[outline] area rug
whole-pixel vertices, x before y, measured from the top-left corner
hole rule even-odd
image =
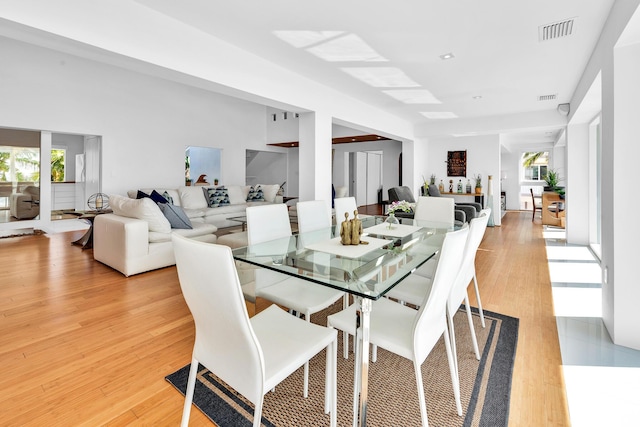
[[[473,318],[482,360],[475,359],[465,313],[461,310],[454,316],[454,320],[460,375],[463,416],[457,416],[444,344],[442,338],[422,365],[422,369],[429,423],[434,426],[506,426],[508,422],[511,382],[518,335],[518,319],[496,313],[485,311],[486,328],[482,328],[475,308]],[[370,364],[367,422],[369,426],[401,425],[406,426],[421,426],[420,413],[412,362],[379,348],[377,362]],[[264,397],[262,426],[316,426],[329,424],[329,415],[323,413],[325,356],[323,351],[310,362],[309,398],[302,398],[303,378],[301,368]],[[211,420],[219,426],[252,426],[253,405],[201,365],[193,403]],[[338,426],[352,425],[353,367],[353,352],[348,360],[342,358],[342,340],[339,336],[338,363]],[[190,366],[188,365],[165,378],[184,395]],[[312,317],[313,322],[326,325],[326,316],[340,308],[336,306]]]

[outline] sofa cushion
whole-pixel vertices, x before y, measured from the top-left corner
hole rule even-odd
[[[203,193],[202,187],[198,186],[181,186],[178,190],[181,202],[181,206],[186,209],[204,209],[208,207],[207,200]]]
[[[157,203],[160,209],[169,222],[172,229],[193,229],[191,222],[186,214],[182,208],[178,206],[173,205],[169,203]]]
[[[266,201],[265,200],[264,193],[261,186],[257,185],[256,187],[250,187],[246,200],[248,202]]]
[[[111,208],[116,215],[144,220],[148,223],[149,231],[164,233],[171,233],[171,226],[169,222],[163,214],[157,204],[153,202],[150,198],[133,199],[118,195],[110,195],[109,198]]]
[[[262,193],[263,191],[265,201],[270,203],[274,203],[275,201],[276,196],[280,188],[280,184],[271,184],[269,185],[261,184],[259,185],[262,189]]]
[[[231,205],[236,204],[241,204],[246,202],[250,187],[248,186],[238,186],[235,185],[231,186],[226,186],[229,197],[229,201]]]
[[[244,203],[242,204],[233,204],[224,206],[220,206],[216,208],[209,208],[204,211],[204,218],[221,215],[226,217],[231,216],[239,216],[244,215],[248,203]]]
[[[226,187],[222,186],[223,187],[213,187],[203,188],[204,195],[209,208],[215,208],[221,206],[226,206],[230,205],[230,200],[228,191]]]
[[[193,229],[176,229],[171,233],[165,233],[149,232],[149,242],[154,243],[171,242],[171,234],[175,233],[185,237],[193,238],[215,233],[217,231],[217,227],[215,225],[203,223],[193,223]]]

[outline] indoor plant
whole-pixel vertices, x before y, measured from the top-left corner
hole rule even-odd
[[[481,174],[476,174],[478,175],[474,175],[475,185],[475,193],[477,194],[481,194],[482,192],[482,179]]]
[[[544,187],[544,191],[555,191],[558,186],[559,178],[557,171],[553,169],[548,169],[546,174],[545,174],[543,178],[546,183],[546,186]]]

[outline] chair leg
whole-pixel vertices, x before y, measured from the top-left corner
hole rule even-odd
[[[468,321],[474,350],[477,360],[480,360],[480,355],[476,336],[470,307],[467,294],[465,295],[465,307]],[[455,343],[455,338],[453,338],[453,339]]]
[[[308,398],[308,387],[309,379],[308,381],[309,373],[309,361],[306,361],[304,365],[304,369],[303,394],[304,398]],[[307,312],[305,314],[306,321],[310,323],[311,313]]]
[[[453,319],[453,315],[456,313],[450,313],[447,307],[447,321],[449,329],[449,337],[450,347],[454,364],[455,372],[458,373],[457,347],[455,340],[455,333]]]
[[[325,390],[325,413],[330,413],[330,423],[331,427],[335,427],[337,424],[337,346],[337,338],[326,348],[326,367]]]
[[[418,362],[414,360],[414,369],[416,377],[417,388],[422,424],[423,427],[428,427],[428,418],[427,414],[426,401],[424,391],[422,378],[421,367]]]
[[[260,427],[262,423],[261,422],[261,417],[263,402],[264,396],[261,396],[257,401],[255,404],[254,412],[254,416],[253,427]]]
[[[187,385],[185,393],[185,399],[181,423],[181,427],[187,427],[189,422],[191,407],[194,393],[197,374],[198,368],[198,361],[193,357],[191,364]]]
[[[474,273],[473,278],[474,286],[479,313],[481,320],[482,327],[485,328],[485,322],[482,305],[479,290],[476,275],[475,270],[474,268]]]
[[[462,410],[460,396],[460,392],[459,381],[456,366],[454,363],[452,351],[450,343],[450,338],[446,320],[445,322],[444,340],[450,371],[453,389],[457,412],[459,416],[462,416]]]

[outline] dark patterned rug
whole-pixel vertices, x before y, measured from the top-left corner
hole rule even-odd
[[[465,312],[459,311],[454,317],[460,376],[463,416],[459,417],[456,412],[444,343],[441,339],[422,366],[429,421],[432,426],[506,426],[508,422],[511,382],[518,335],[518,319],[500,314],[485,311],[486,328],[481,328],[480,319],[475,309],[473,318],[481,354],[481,361],[475,360]],[[412,362],[382,349],[378,349],[378,361],[370,364],[369,379],[368,426],[421,425],[415,379]],[[298,370],[265,397],[262,422],[264,426],[313,426],[329,424],[329,416],[323,412],[325,356],[322,352],[310,361],[309,398],[302,398],[302,369]],[[253,405],[201,365],[193,403],[218,426],[251,426],[253,417]],[[347,426],[352,424],[353,352],[347,361],[342,356],[342,339],[339,337],[338,360],[338,426]],[[189,364],[165,378],[184,394],[189,369]],[[340,307],[335,306],[312,317],[312,322],[326,325],[326,316]]]

